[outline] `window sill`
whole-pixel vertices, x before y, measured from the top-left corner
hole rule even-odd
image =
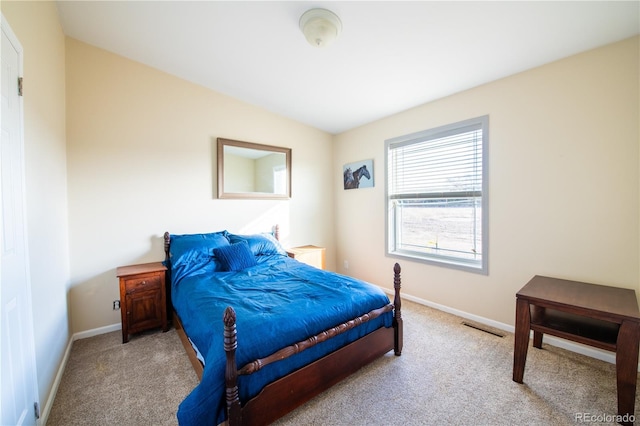
[[[388,251],[387,256],[395,258],[403,259],[447,268],[460,270],[484,275],[488,275],[488,266],[479,261],[466,261],[463,259],[457,259],[449,257],[428,255],[428,256],[413,252],[397,250],[399,251]]]

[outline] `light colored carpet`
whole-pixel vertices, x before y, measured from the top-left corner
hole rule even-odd
[[[175,329],[166,332],[156,331],[143,333],[131,337],[128,343],[122,345],[122,335],[119,331],[75,341],[49,416],[46,425],[75,426],[100,425],[129,425],[133,426],[150,425],[156,426],[177,424],[176,415],[178,405],[197,384],[198,380],[180,342]]]
[[[511,425],[515,424],[558,425],[580,424],[585,419],[591,420],[590,424],[611,424],[617,409],[615,370],[614,365],[547,345],[541,351],[530,346],[523,384],[512,382],[513,334],[499,337],[463,325],[461,318],[414,303],[403,301],[403,315],[405,328],[403,353],[401,357],[388,354],[278,421],[276,425],[427,425],[438,424]],[[135,337],[123,346],[120,331],[75,342],[48,420],[48,425],[173,425],[177,423],[175,415],[179,403],[198,382],[176,334],[173,329],[166,333],[151,332]]]

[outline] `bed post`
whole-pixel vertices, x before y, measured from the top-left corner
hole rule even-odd
[[[174,318],[173,312],[173,307],[171,295],[172,286],[171,283],[170,256],[170,241],[171,237],[169,232],[165,232],[163,237],[164,241],[165,261],[165,266],[167,266],[167,270],[165,272],[165,282],[166,304],[166,308],[167,316],[168,320],[175,323]]]
[[[226,309],[223,316],[224,328],[224,348],[226,356],[226,369],[225,373],[226,389],[226,396],[228,423],[230,425],[241,425],[241,409],[237,381],[238,372],[235,357],[235,353],[237,346],[236,314],[233,308],[229,306]]]
[[[167,261],[169,260],[170,240],[170,236],[169,232],[165,232],[164,235],[164,245],[165,257],[165,261]]]
[[[394,269],[394,306],[395,310],[393,323],[395,331],[394,346],[394,354],[400,357],[403,345],[403,322],[401,314],[401,300],[400,296],[401,280],[400,276],[401,268],[399,264],[395,262]]]

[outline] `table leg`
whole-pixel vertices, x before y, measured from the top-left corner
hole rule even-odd
[[[638,362],[640,335],[640,326],[637,322],[623,321],[618,332],[616,354],[617,391],[618,397],[618,413],[625,420],[633,419],[635,404],[636,387],[638,367]],[[632,420],[628,422],[624,421],[621,424],[633,424]]]
[[[529,302],[521,299],[517,299],[516,304],[516,316],[514,341],[515,339],[514,350],[513,381],[519,383],[523,383],[523,378],[529,341],[530,317]]]
[[[542,347],[543,333],[538,331],[533,331],[533,346],[536,348],[541,349]],[[532,308],[533,312],[532,316],[535,318],[543,318],[546,308],[534,305]]]
[[[543,334],[542,332],[534,331],[533,334],[533,346],[536,348],[541,349],[542,347]]]

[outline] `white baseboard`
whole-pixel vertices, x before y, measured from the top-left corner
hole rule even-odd
[[[455,309],[413,296],[402,293],[402,298],[445,312],[482,324],[501,330],[508,332],[513,334],[515,330],[514,326],[503,323],[479,316]],[[544,343],[597,359],[614,364],[615,364],[615,354],[611,352],[601,350],[563,339],[557,338],[553,336],[544,335]],[[393,295],[393,291],[385,288],[381,288],[388,294]],[[515,317],[515,306],[514,308],[514,319]],[[640,371],[640,365],[638,370]]]
[[[73,334],[72,340],[74,341],[99,335],[119,330],[121,330],[121,323],[116,323],[118,324],[114,324],[107,326],[105,326]]]

